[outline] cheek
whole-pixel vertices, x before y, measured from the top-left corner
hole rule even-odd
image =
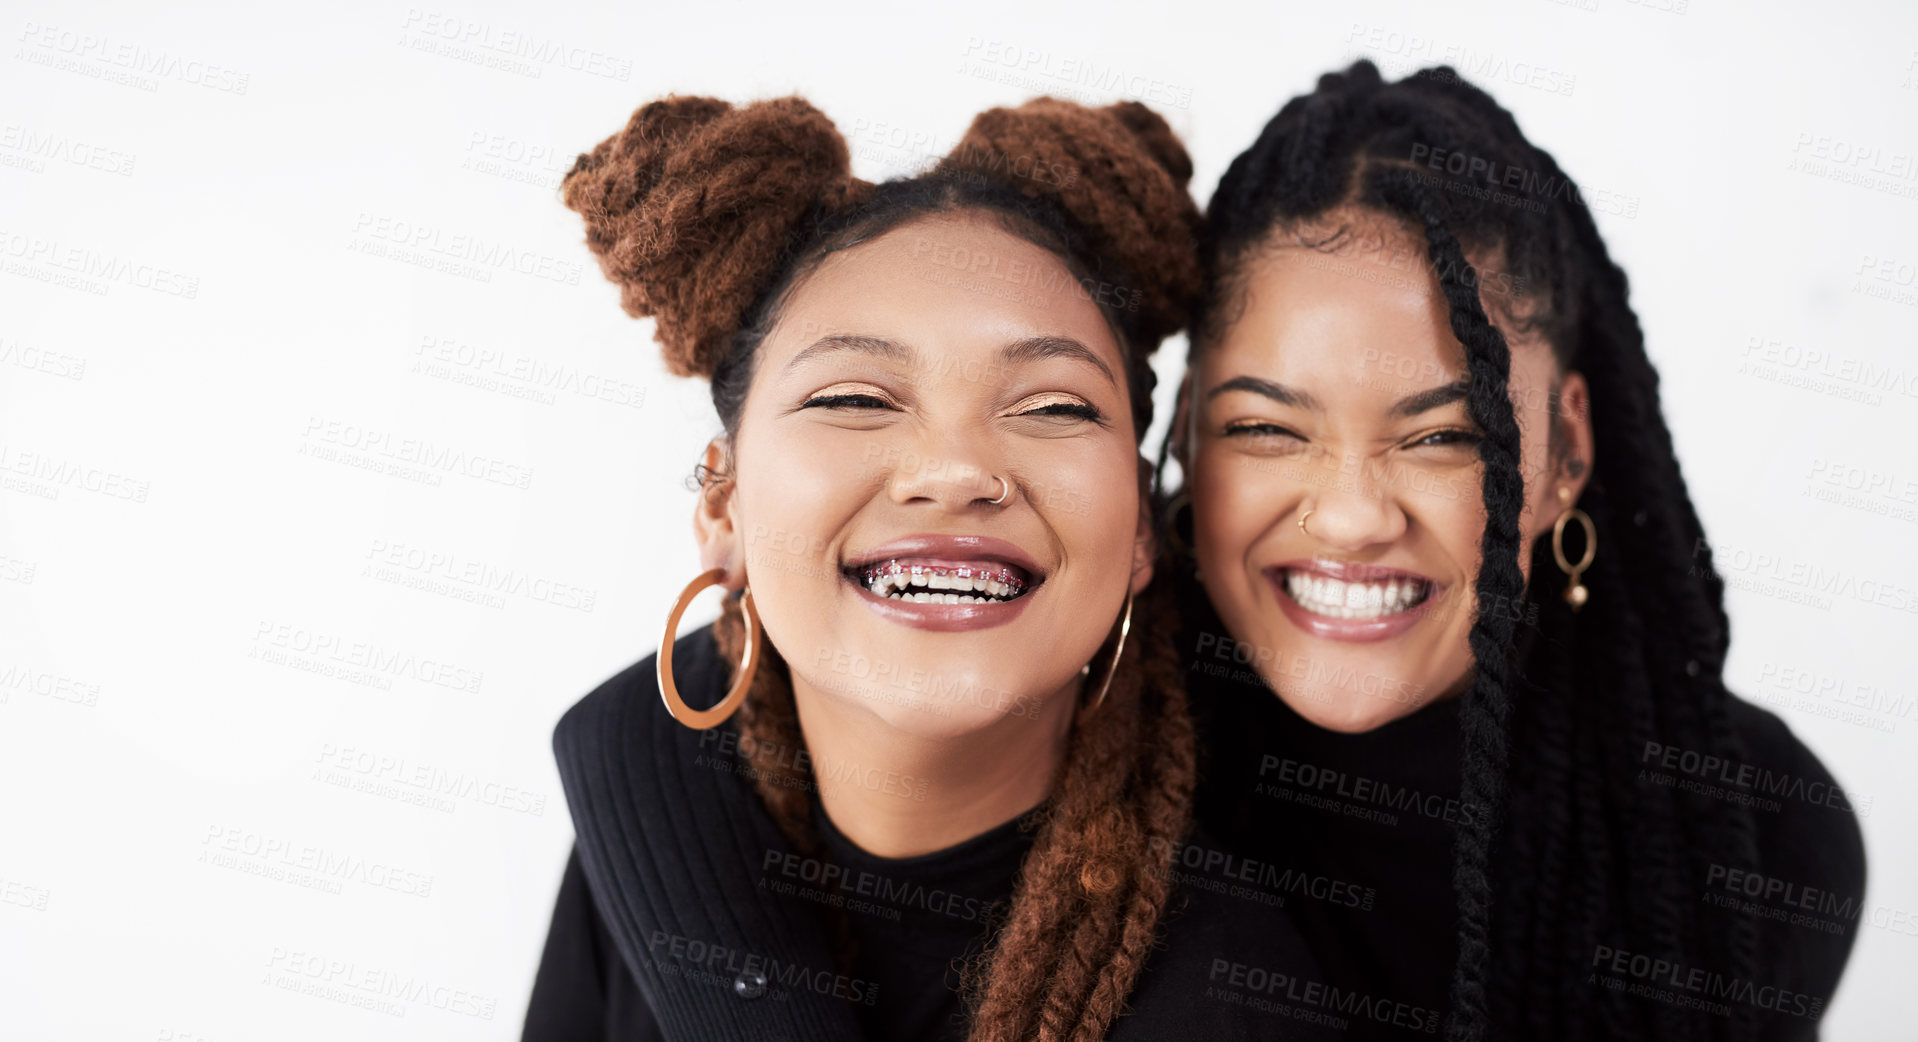
[[[812,515],[825,512],[836,498],[843,481],[835,481],[831,469],[815,467],[808,461],[783,458],[779,460],[767,460],[764,467],[748,465],[739,468],[741,519],[776,528],[804,525]]]
[[[859,473],[854,467],[835,464],[830,455],[780,451],[776,456],[757,454],[742,457],[737,467],[738,492],[736,511],[737,535],[761,615],[781,610],[775,591],[803,583],[838,579],[832,541],[859,495]]]
[[[1459,483],[1457,496],[1422,496],[1407,508],[1416,512],[1412,519],[1415,526],[1433,534],[1442,547],[1446,560],[1463,571],[1468,579],[1479,556],[1486,514],[1483,507],[1479,483],[1469,475]]]
[[[1029,497],[1030,505],[1065,548],[1067,557],[1100,562],[1125,562],[1128,575],[1139,518],[1139,475],[1135,448],[1127,441],[1091,451],[1074,453],[1037,451],[1028,453],[1016,464],[1025,495]]]
[[[1212,453],[1196,466],[1191,486],[1194,545],[1209,582],[1219,581],[1221,594],[1239,589],[1241,572],[1257,563],[1255,550],[1262,541],[1273,537],[1275,526],[1297,501],[1299,493],[1291,484],[1255,474],[1230,453]]]

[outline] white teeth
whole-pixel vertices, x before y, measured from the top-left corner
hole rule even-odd
[[[892,562],[870,567],[863,582],[870,593],[891,599],[936,604],[999,603],[1021,596],[1027,590],[1023,584],[1009,579],[1003,582],[991,577],[987,568],[963,565],[950,569],[922,565],[906,566]]]
[[[1294,600],[1315,614],[1344,619],[1370,619],[1398,613],[1420,603],[1428,593],[1428,585],[1417,579],[1395,579],[1379,582],[1346,582],[1328,577],[1303,574],[1295,571],[1287,571],[1284,588]]]

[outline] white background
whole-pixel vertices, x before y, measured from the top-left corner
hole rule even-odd
[[[1447,59],[1491,91],[1576,179],[1614,200],[1598,222],[1632,282],[1691,489],[1732,584],[1734,690],[1769,698],[1849,790],[1869,800],[1870,916],[1827,1021],[1830,1038],[1907,1038],[1918,950],[1918,674],[1909,606],[1918,593],[1918,453],[1918,9],[1909,4],[1514,2],[1445,12],[1431,2],[1046,12],[1032,2],[855,12],[792,4],[618,3],[593,12],[469,2],[202,6],[6,1],[0,21],[0,844],[0,1036],[28,1039],[516,1039],[572,830],[548,745],[552,724],[572,700],[653,648],[669,601],[696,570],[684,479],[715,424],[704,385],[665,377],[647,324],[625,318],[555,191],[563,170],[646,100],[677,90],[743,100],[799,90],[853,138],[856,173],[880,179],[944,151],[979,109],[1050,91],[1102,102],[1142,92],[1189,142],[1200,200],[1283,101],[1361,53],[1396,74]],[[430,985],[371,1010],[282,987],[339,971]],[[346,446],[370,431],[463,455],[475,471],[375,472],[390,456]],[[504,264],[448,273],[395,258],[393,237],[481,246]],[[1123,72],[1127,86],[1107,91],[1055,78],[1067,63]],[[1162,351],[1161,391],[1175,387],[1182,340]],[[313,858],[320,888],[287,874]],[[351,672],[355,654],[398,665]]]

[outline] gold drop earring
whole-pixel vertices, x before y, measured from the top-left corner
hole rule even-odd
[[[1562,596],[1575,613],[1589,600],[1589,591],[1580,581],[1580,575],[1590,567],[1596,553],[1596,533],[1595,526],[1588,514],[1572,505],[1572,492],[1568,486],[1560,486],[1558,490],[1561,512],[1553,527],[1552,546],[1555,560],[1558,566],[1568,577],[1568,584]],[[1563,538],[1568,520],[1577,520],[1584,529],[1585,537],[1584,553],[1576,566],[1569,561],[1564,551]]]

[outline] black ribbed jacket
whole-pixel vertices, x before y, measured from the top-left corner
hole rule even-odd
[[[786,841],[743,777],[707,767],[714,733],[690,730],[673,720],[659,701],[654,655],[612,677],[568,710],[554,730],[553,745],[577,838],[528,1013],[524,1035],[528,1040],[606,1038],[839,1042],[860,1037],[852,1007],[833,992],[845,985],[835,972],[823,920],[795,902],[751,885],[751,870],[769,849],[787,849]],[[674,644],[675,681],[684,692],[723,690],[729,678],[707,627],[682,637]],[[587,963],[596,956],[609,967],[613,957],[637,989],[637,1003],[618,978],[594,980]]]

